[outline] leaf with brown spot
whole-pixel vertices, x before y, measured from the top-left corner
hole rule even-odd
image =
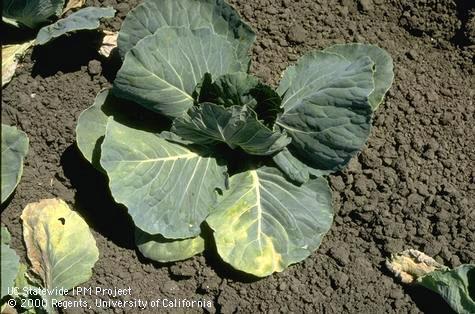
[[[92,276],[92,268],[100,255],[96,246],[96,242],[83,218],[69,208],[63,200],[57,199],[46,199],[35,203],[31,203],[26,206],[21,216],[23,223],[23,234],[32,271],[41,278],[43,287],[51,291],[62,288],[69,289],[87,281]],[[62,296],[53,294],[46,297],[59,299]]]

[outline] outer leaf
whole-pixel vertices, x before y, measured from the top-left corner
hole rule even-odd
[[[1,299],[8,294],[8,288],[12,288],[19,269],[19,257],[13,249],[8,246],[10,235],[7,229],[2,226],[1,229],[1,233],[2,237],[1,242],[1,252],[0,250],[1,258],[1,274],[2,278],[1,283]]]
[[[297,107],[306,98],[314,95],[318,95],[321,101],[328,104],[339,105],[338,101],[342,99],[346,96],[350,97],[352,92],[356,92],[355,96],[359,99],[370,94],[374,88],[374,83],[372,77],[374,64],[369,57],[362,57],[354,61],[343,57],[333,53],[318,51],[305,55],[294,65],[286,69],[277,91],[283,98],[282,104],[285,113]]]
[[[374,63],[374,83],[375,87],[373,91],[369,96],[369,101],[373,109],[375,111],[383,100],[385,93],[388,91],[392,84],[394,76],[393,69],[393,62],[391,56],[384,50],[374,45],[355,43],[351,43],[349,44],[338,44],[325,49],[324,51],[335,53],[344,57],[348,60],[354,62],[363,57],[368,55]]]
[[[170,262],[188,259],[193,256],[204,251],[204,239],[200,236],[193,238],[177,240],[173,239],[167,239],[160,235],[150,235],[137,228],[135,229],[135,241],[140,252],[147,258],[160,262]]]
[[[25,296],[29,295],[23,291],[21,291],[25,288],[32,287],[29,283],[27,277],[28,279],[28,266],[23,263],[19,263],[19,270],[15,279],[15,283],[14,284],[19,290],[17,295],[14,295],[14,297]]]
[[[11,236],[7,228],[3,226],[1,226],[1,232],[0,243],[8,245],[9,244],[11,240]]]
[[[148,108],[170,117],[176,117],[181,115],[193,105],[192,93],[206,72],[217,76],[230,72],[242,70],[241,66],[236,60],[236,55],[231,45],[222,37],[212,33],[206,29],[195,31],[184,29],[173,29],[169,28],[159,30],[153,35],[148,37],[136,45],[127,55],[114,83],[114,93],[120,97],[135,101]]]
[[[213,230],[218,252],[223,259],[235,268],[260,277],[284,270],[289,265],[302,260],[311,254],[320,244],[323,236],[331,226],[333,214],[331,204],[331,192],[324,178],[319,178],[310,181],[309,185],[297,186],[290,183],[276,169],[264,167],[257,170],[253,170],[238,174],[230,178],[230,189],[225,191],[215,211],[207,218],[207,222]]]
[[[209,29],[214,33],[223,37],[233,45],[241,62],[247,66],[249,59],[248,55],[250,47],[255,39],[255,34],[249,26],[242,22],[237,12],[223,0],[147,0],[138,6],[129,13],[124,21],[120,32],[118,41],[120,54],[124,58],[127,52],[133,48],[139,41],[147,36],[154,34],[157,30],[168,27],[184,27],[192,30],[205,28]]]
[[[308,181],[311,175],[317,177],[328,174],[330,172],[326,171],[319,170],[309,167],[294,156],[286,147],[281,151],[277,154],[273,156],[273,160],[276,164],[286,175],[289,179],[298,183],[304,183]]]
[[[23,234],[29,260],[31,264],[31,270],[39,276],[43,283],[43,287],[51,291],[56,288],[70,289],[88,280],[92,274],[92,268],[98,259],[99,255],[95,240],[91,233],[87,224],[76,212],[70,210],[67,204],[59,199],[46,199],[39,202],[28,204],[23,211],[21,217],[23,224]],[[44,297],[60,299],[61,295],[52,294]]]
[[[101,165],[106,171],[110,181],[109,185],[113,196],[116,201],[125,205],[137,227],[149,234],[162,234],[165,238],[176,239],[195,237],[200,234],[200,224],[208,215],[217,198],[215,189],[224,189],[225,179],[225,168],[218,165],[215,159],[202,157],[184,147],[167,141],[157,135],[151,133],[128,128],[110,119],[107,125],[106,135],[101,148]]]
[[[2,46],[2,87],[11,81],[17,67],[19,58],[23,56],[28,48],[34,43],[34,41],[30,41],[22,44]]]
[[[40,286],[33,283],[33,278],[28,275],[28,266],[20,262],[18,272],[15,281],[14,285],[17,289],[11,296],[16,300],[17,304],[21,304],[21,313],[26,314],[42,314],[47,313],[46,310],[41,307],[33,306],[33,305],[43,301],[41,295],[36,294],[32,291],[37,291]],[[8,312],[4,314],[11,313]],[[31,291],[29,294],[28,291]]]
[[[352,62],[338,55],[324,52],[317,52],[305,56],[294,66],[287,69],[278,89],[281,93],[285,93],[283,101],[284,113],[276,123],[287,131],[292,138],[292,142],[289,146],[289,151],[308,166],[322,171],[331,172],[339,170],[347,164],[353,155],[362,148],[370,132],[372,112],[368,97],[373,89],[372,69],[373,63],[367,56]]]
[[[470,314],[475,313],[475,265],[471,264],[465,264],[450,270],[438,270],[430,273],[417,279],[417,283],[441,295],[452,308],[455,311],[460,314]]]
[[[23,161],[28,151],[28,138],[26,134],[15,127],[9,126],[2,124],[1,149],[1,201],[2,203],[9,197],[16,187],[21,177],[23,170]]]
[[[102,90],[96,97],[93,105],[85,110],[80,114],[76,128],[76,140],[78,148],[86,159],[97,168],[100,168],[99,160],[100,156],[100,145],[105,133],[108,119],[109,116],[104,112],[103,107],[106,103],[110,90]]]
[[[100,158],[101,144],[105,135],[108,118],[111,117],[116,121],[131,127],[139,126],[152,132],[159,131],[156,129],[169,129],[170,125],[169,121],[164,121],[164,118],[153,114],[145,109],[135,107],[135,110],[130,111],[130,102],[119,99],[112,94],[110,88],[99,92],[92,106],[86,109],[80,114],[76,128],[76,140],[78,148],[86,159],[99,171],[104,171],[100,165]]]
[[[36,37],[36,43],[39,45],[43,45],[58,37],[68,33],[80,30],[91,30],[100,27],[100,18],[109,18],[114,17],[116,11],[112,8],[107,8],[87,7],[73,13],[67,17],[59,20],[52,24],[41,28]]]
[[[35,28],[43,23],[48,22],[51,17],[60,15],[65,2],[65,0],[3,0],[3,7],[2,16],[13,20],[31,28]]]
[[[232,148],[240,147],[249,154],[260,155],[269,155],[284,148],[291,141],[284,133],[270,130],[259,121],[255,112],[246,106],[234,106],[227,108],[211,103],[204,103],[197,106],[192,107],[187,114],[174,120],[172,128],[172,132],[187,140],[191,141],[196,144],[212,144],[220,141],[225,143]]]

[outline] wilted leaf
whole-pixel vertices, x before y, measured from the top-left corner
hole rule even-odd
[[[195,237],[200,234],[200,225],[208,215],[217,198],[216,189],[224,190],[226,168],[218,165],[216,159],[202,157],[186,148],[180,145],[169,142],[155,134],[130,128],[109,119],[105,137],[101,147],[101,165],[106,171],[109,178],[109,186],[113,196],[116,201],[126,206],[136,226],[145,232],[151,234],[160,234],[169,239],[179,239]]]
[[[69,0],[66,5],[62,12],[62,14],[63,14],[70,10],[75,8],[79,8],[83,6],[85,4],[85,0]]]
[[[1,242],[1,249],[0,253],[1,255],[0,259],[1,259],[1,297],[2,298],[8,294],[8,290],[12,288],[13,286],[19,270],[19,257],[13,249],[8,246],[10,235],[7,229],[2,226],[1,229],[1,233],[2,237]]]
[[[255,112],[246,106],[232,106],[228,108],[211,103],[203,103],[197,106],[193,106],[184,116],[175,119],[173,123],[172,131],[179,136],[196,144],[211,144],[219,142],[223,142],[232,148],[241,147],[246,153],[257,155],[269,155],[284,148],[290,141],[286,134],[276,131],[272,131],[259,121]]]
[[[99,28],[101,18],[109,18],[114,17],[116,11],[112,8],[106,8],[86,7],[72,14],[65,18],[61,19],[50,25],[41,28],[36,37],[36,44],[43,45],[54,39],[67,33],[82,30],[89,30]]]
[[[113,49],[117,47],[117,45],[118,33],[105,30],[103,31],[105,35],[103,38],[102,43],[99,49],[99,54],[107,58],[109,57]]]
[[[209,73],[213,76],[219,76],[229,72],[234,72],[242,70],[241,64],[237,61],[236,54],[231,45],[222,37],[212,33],[207,29],[192,31],[183,28],[179,29],[159,29],[155,34],[143,39],[127,54],[114,82],[114,94],[120,97],[134,101],[150,109],[169,117],[177,117],[181,115],[193,106],[194,100],[192,96],[193,92],[205,73]]]
[[[214,236],[219,255],[236,269],[261,277],[284,270],[288,265],[301,261],[318,248],[324,235],[330,228],[333,217],[333,211],[331,205],[331,192],[325,179],[319,178],[309,181],[306,185],[296,186],[286,180],[277,169],[264,167],[259,169],[237,174],[231,177],[229,183],[230,189],[225,191],[216,208],[206,220],[208,224],[214,231]]]
[[[475,313],[475,265],[471,264],[465,264],[451,269],[437,262],[432,258],[421,252],[413,249],[409,249],[397,254],[393,254],[390,259],[386,261],[386,265],[391,272],[404,283],[419,284],[439,294],[451,307],[456,312],[460,314],[471,314]]]
[[[3,6],[2,16],[31,28],[35,28],[49,21],[51,17],[60,15],[64,6],[65,0],[21,0],[23,1],[15,0],[3,0],[2,4]]]
[[[28,48],[31,47],[34,41],[31,41],[21,44],[10,45],[2,46],[2,87],[11,81],[16,69],[19,60],[25,53]]]
[[[87,224],[77,213],[71,210],[65,202],[59,199],[46,199],[39,202],[28,204],[23,211],[21,217],[23,224],[23,234],[29,260],[31,264],[31,270],[41,278],[43,287],[51,291],[57,288],[71,289],[76,286],[87,281],[92,276],[92,268],[98,259],[99,255],[95,240],[91,233]],[[47,298],[60,298],[62,296],[53,294]]]
[[[413,249],[409,249],[391,256],[391,259],[386,262],[388,269],[398,278],[404,283],[412,283],[420,277],[436,270],[444,270],[449,268],[437,262],[431,257],[419,251]]]
[[[371,126],[372,110],[368,98],[374,87],[373,80],[373,63],[369,57],[363,57],[355,61],[350,61],[336,54],[324,52],[315,52],[306,55],[299,60],[296,65],[290,67],[286,70],[278,88],[279,95],[284,95],[282,104],[284,112],[277,120],[276,124],[284,129],[292,137],[292,141],[288,148],[292,155],[311,168],[327,172],[333,172],[342,169],[357,152],[361,150],[368,137]]]
[[[135,8],[129,13],[124,21],[119,34],[119,52],[123,58],[139,41],[147,36],[154,34],[161,29],[171,27],[183,27],[190,30],[203,29],[208,29],[214,34],[221,36],[233,46],[237,56],[241,63],[245,65],[244,71],[246,71],[249,63],[249,50],[255,39],[255,35],[251,28],[241,20],[238,13],[228,4],[223,0],[182,0],[178,1],[174,0],[147,0]]]
[[[28,151],[29,140],[26,134],[15,127],[9,126],[2,124],[1,149],[1,201],[2,203],[9,197],[16,187],[20,180],[23,170],[23,161]]]
[[[135,229],[135,242],[140,252],[147,258],[160,262],[170,262],[188,259],[204,250],[204,240],[200,235],[194,238],[182,239],[167,239],[160,235],[150,235],[137,228]]]

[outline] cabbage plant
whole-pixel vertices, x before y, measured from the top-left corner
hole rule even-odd
[[[355,44],[336,45],[323,50],[310,52],[285,71],[276,90],[249,73],[250,50],[256,35],[232,7],[221,0],[146,0],[128,14],[119,33],[118,48],[123,61],[112,88],[101,92],[93,105],[80,115],[77,127],[77,144],[84,156],[96,167],[107,175],[112,195],[117,202],[125,205],[136,226],[135,242],[144,256],[162,262],[184,259],[205,250],[204,237],[210,227],[219,256],[236,269],[261,277],[282,271],[289,265],[303,260],[318,248],[333,219],[331,191],[324,176],[341,170],[363,146],[370,132],[372,115],[393,81],[392,60],[385,51],[373,45]]]

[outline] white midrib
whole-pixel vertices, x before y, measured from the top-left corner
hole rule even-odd
[[[254,170],[250,172],[254,183],[254,187],[256,191],[256,196],[257,216],[257,239],[260,247],[261,245],[260,238],[261,234],[261,230],[262,226],[261,225],[262,213],[262,209],[260,199],[261,198],[260,193],[260,189],[259,178],[257,174],[257,171]]]
[[[193,97],[186,92],[171,84],[167,81],[163,79],[151,71],[147,69],[145,70],[150,73],[150,75],[154,77],[158,80],[169,86],[169,88],[173,89],[177,91],[181,94],[188,100],[193,100]]]
[[[142,160],[124,160],[118,161],[122,163],[125,162],[129,162],[142,163],[149,162],[168,161],[172,161],[180,159],[188,159],[195,158],[199,155],[190,152],[190,153],[179,155],[171,156],[167,157],[150,159]]]

